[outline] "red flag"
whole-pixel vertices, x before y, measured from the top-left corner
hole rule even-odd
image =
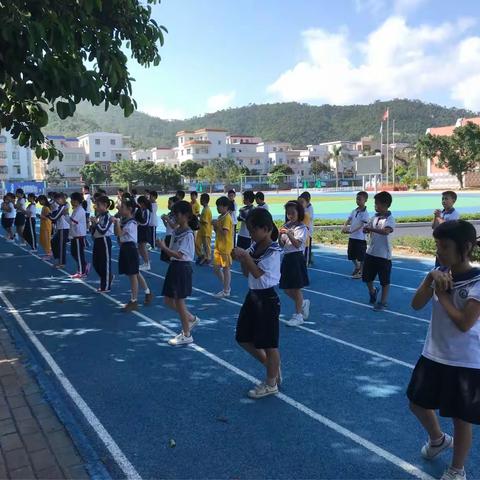
[[[383,115],[383,117],[382,121],[386,121],[389,117],[389,109],[387,108]]]

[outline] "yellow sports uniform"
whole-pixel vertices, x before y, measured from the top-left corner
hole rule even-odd
[[[192,207],[193,216],[194,215],[198,217],[200,214],[200,209],[201,211],[200,205],[198,201],[196,201],[191,203]]]
[[[217,221],[216,228],[216,234],[214,254],[214,264],[223,267],[228,267],[232,265],[231,251],[233,250],[233,222],[230,213],[227,213],[220,216]]]
[[[303,222],[302,223],[307,226],[308,234],[309,232],[309,238],[311,235],[310,228],[311,224],[310,226],[311,219],[310,214],[305,211],[304,218]]]
[[[195,248],[197,257],[202,257],[210,260],[211,252],[212,223],[212,216],[211,209],[207,206],[205,206],[202,211],[200,215],[200,226],[196,236],[195,243]]]

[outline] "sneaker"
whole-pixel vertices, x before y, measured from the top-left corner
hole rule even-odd
[[[96,292],[99,293],[106,293],[110,291],[109,289],[103,289],[99,287],[99,288],[96,289]]]
[[[369,302],[370,304],[375,305],[377,302],[377,298],[379,291],[379,290],[376,286],[374,289],[374,293],[369,292],[370,297]]]
[[[310,300],[306,299],[308,300],[304,300],[302,306],[302,315],[304,320],[306,320],[309,318],[310,308]]]
[[[352,275],[352,279],[362,279],[362,272],[360,271],[358,271]]]
[[[178,346],[185,345],[193,343],[193,338],[190,334],[190,336],[185,336],[183,332],[168,341],[169,345],[174,346]]]
[[[130,312],[136,310],[138,310],[138,302],[136,301],[130,301],[123,307],[122,311],[125,312]]]
[[[248,391],[248,397],[252,398],[253,399],[258,399],[271,395],[273,395],[278,393],[278,386],[276,385],[272,387],[273,386],[270,386],[266,383],[263,382],[256,386],[255,387],[255,388]]]
[[[373,310],[376,311],[383,311],[387,306],[387,304],[386,303],[378,302],[374,304]]]
[[[79,279],[83,278],[83,274],[82,274],[78,272],[70,276],[71,279]]]
[[[223,290],[214,295],[217,298],[225,298],[230,296],[231,292],[230,290],[226,291]]]
[[[198,316],[194,316],[194,319],[190,322],[189,323],[190,327],[190,331],[194,329],[200,322],[200,318],[199,320]]]
[[[441,453],[443,451],[449,448],[453,448],[453,437],[445,433],[443,440],[441,444],[436,446],[432,446],[429,439],[423,447],[422,446],[421,453],[422,457],[426,459],[431,460]]]
[[[286,322],[286,325],[292,327],[294,327],[302,325],[304,322],[304,320],[302,314],[294,314],[290,320]]]
[[[144,271],[149,271],[151,270],[150,263],[145,263],[139,266],[139,270]]]
[[[461,472],[457,470],[450,467],[444,472],[444,473],[441,478],[441,480],[466,480],[466,475],[465,471]]]
[[[147,305],[151,304],[153,300],[154,296],[153,293],[149,292],[151,293],[145,294],[144,304]]]
[[[65,265],[61,264],[56,264],[58,265],[53,265],[53,267],[57,269],[61,269],[65,267]]]

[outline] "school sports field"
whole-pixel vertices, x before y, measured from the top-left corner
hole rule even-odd
[[[391,209],[395,217],[431,215],[434,210],[441,207],[441,192],[412,193],[408,192],[392,192],[393,201]],[[322,193],[311,192],[315,218],[325,218],[345,219],[355,206],[355,200],[356,192]],[[291,193],[266,192],[266,201],[273,216],[277,219],[284,218],[284,206],[287,201],[296,197],[296,190]],[[475,213],[480,211],[480,192],[460,192],[455,207],[463,213]],[[165,213],[168,196],[162,196],[158,198],[159,213]],[[373,213],[373,192],[369,192],[370,198],[367,206]],[[210,206],[215,206],[215,200],[221,195],[212,193],[211,197]],[[242,204],[242,195],[238,192],[236,200],[240,208]]]
[[[29,363],[74,436],[97,478],[152,478],[250,478],[439,479],[450,458],[448,454],[430,463],[420,458],[419,450],[426,437],[408,409],[405,391],[413,367],[421,351],[428,325],[429,309],[415,313],[409,305],[412,292],[432,265],[430,260],[395,259],[389,307],[384,312],[375,312],[367,305],[364,285],[349,278],[351,267],[342,251],[323,248],[316,250],[315,267],[310,270],[311,285],[304,293],[312,301],[311,318],[300,328],[281,327],[281,348],[284,382],[280,395],[256,401],[245,398],[247,389],[262,378],[263,370],[233,341],[237,315],[247,289],[246,280],[236,272],[232,278],[232,298],[220,300],[211,296],[220,289],[210,267],[194,267],[194,295],[187,303],[202,321],[193,334],[196,344],[182,348],[169,347],[166,342],[180,328],[176,316],[162,305],[161,299],[133,314],[120,313],[119,304],[129,300],[127,279],[117,277],[111,294],[96,294],[97,280],[93,272],[86,282],[67,278],[75,270],[70,257],[66,271],[58,271],[25,250],[0,238],[0,313],[15,332],[21,349],[27,351]],[[154,292],[160,292],[167,265],[152,253],[152,272],[145,274]],[[476,436],[467,467],[468,478],[480,478],[480,450]],[[282,293],[282,320],[290,317],[293,307]]]

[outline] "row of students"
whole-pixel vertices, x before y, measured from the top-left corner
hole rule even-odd
[[[7,192],[4,196],[0,207],[1,209],[1,223],[6,233],[6,240],[11,242],[15,240],[15,236],[17,236],[19,242],[23,245],[26,243],[23,235],[26,221],[26,207],[27,201],[23,189],[19,188],[15,192],[15,194]]]

